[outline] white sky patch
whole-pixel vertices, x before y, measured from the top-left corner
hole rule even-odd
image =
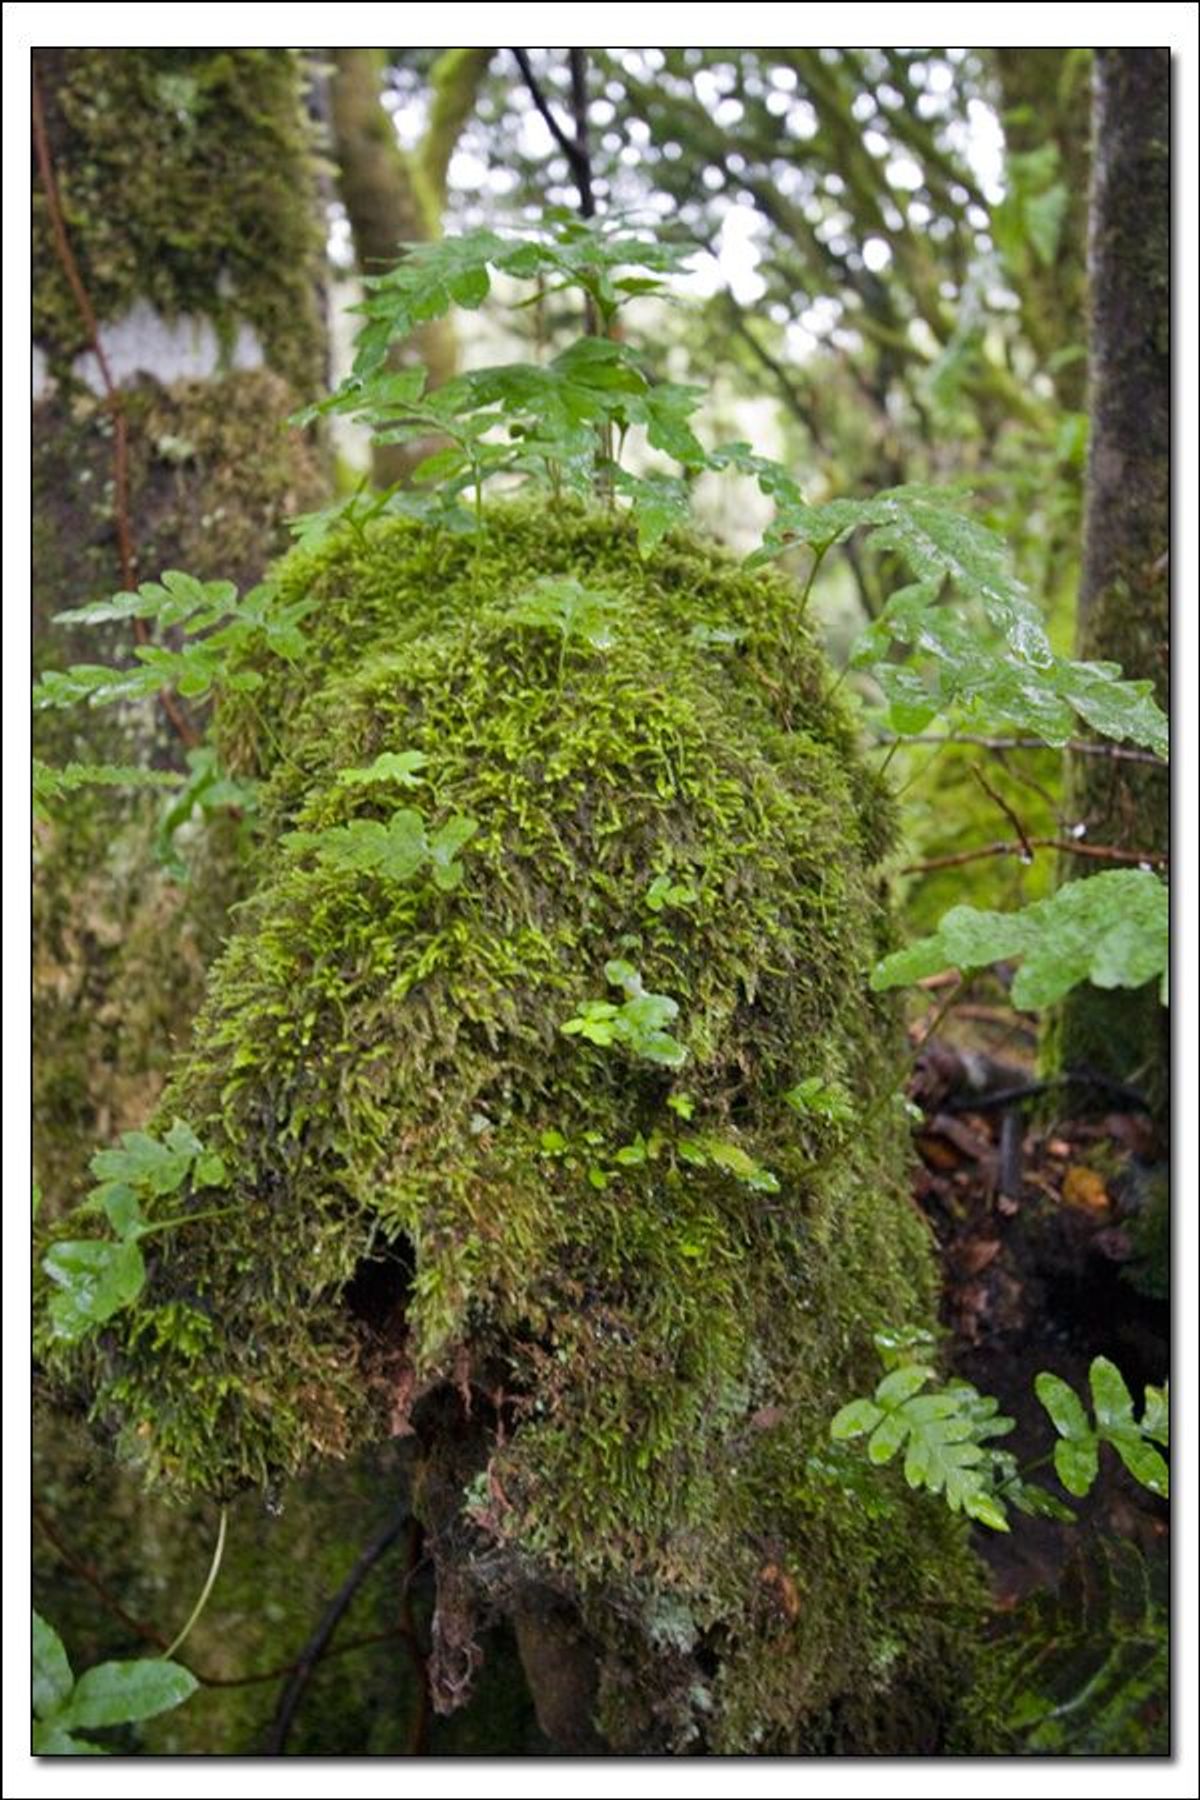
[[[989,203],[995,204],[1003,198],[1004,135],[999,119],[993,110],[977,99],[971,99],[968,108],[969,132],[966,148],[967,158]]]
[[[402,98],[393,92],[385,91],[382,96],[382,104],[391,114],[402,148],[413,149],[419,143],[426,129],[428,120],[428,108],[424,97]]]
[[[879,237],[869,237],[863,247],[863,260],[869,271],[880,272],[891,263],[891,250],[886,241]]]
[[[923,186],[923,176],[921,168],[911,157],[902,154],[894,157],[887,163],[885,170],[886,179],[892,188],[907,190],[914,190]]]
[[[718,239],[717,260],[735,299],[744,304],[753,303],[765,293],[765,284],[757,272],[760,256],[756,240],[762,228],[762,222],[756,210],[751,206],[736,204],[724,215]]]
[[[550,130],[540,113],[531,109],[521,117],[519,132],[519,149],[523,155],[536,159],[548,158],[557,148]]]
[[[792,103],[786,115],[786,129],[789,135],[805,141],[816,135],[819,125],[817,113],[808,100],[800,99]]]

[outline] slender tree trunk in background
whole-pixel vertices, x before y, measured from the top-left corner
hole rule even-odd
[[[1127,677],[1153,680],[1160,705],[1168,702],[1169,386],[1170,278],[1169,205],[1169,53],[1164,48],[1096,51],[1093,175],[1089,242],[1091,435],[1087,475],[1084,563],[1079,602],[1076,655],[1119,662]],[[1064,1003],[1052,1050],[1062,1067],[1083,1067],[1138,1084],[1157,1106],[1165,1106],[1168,1084],[1168,1018],[1153,985],[1134,994],[1083,986]],[[1097,757],[1070,759],[1067,806],[1098,842],[1164,853],[1169,844],[1169,789],[1166,769]]]
[[[379,273],[397,262],[403,242],[429,242],[440,236],[449,161],[471,112],[493,51],[489,49],[454,49],[443,52],[432,69],[429,121],[421,143],[410,153],[401,148],[391,116],[381,102],[388,57],[383,49],[343,48],[332,52],[331,119],[340,193],[349,219],[360,273]],[[431,321],[395,352],[396,366],[418,361],[428,369],[431,386],[450,378],[457,369],[457,343],[451,319]],[[373,477],[381,488],[403,479],[432,445],[378,446],[373,453]]]
[[[1058,155],[1052,183],[1065,189],[1065,204],[1054,256],[1047,261],[1028,246],[1028,263],[1021,285],[1022,321],[1037,352],[1045,362],[1070,349],[1080,353],[1054,367],[1053,376],[1057,397],[1068,411],[1083,411],[1086,398],[1087,250],[1090,149],[1090,50],[1021,47],[995,49],[992,54],[999,81],[1006,144],[1010,155],[1033,156],[1052,148]]]

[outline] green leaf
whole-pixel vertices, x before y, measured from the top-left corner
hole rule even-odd
[[[565,643],[578,638],[594,650],[607,650],[615,641],[613,617],[619,608],[615,597],[587,587],[572,577],[544,577],[518,598],[504,616],[514,623],[557,631]]]
[[[965,1494],[963,1500],[963,1509],[970,1517],[998,1531],[1009,1532],[1011,1528],[1001,1505],[995,1496],[981,1489],[970,1489]]]
[[[1135,1431],[1129,1432],[1104,1433],[1105,1440],[1111,1444],[1132,1476],[1148,1490],[1164,1498],[1169,1497],[1169,1470],[1160,1452]]]
[[[43,1723],[35,1722],[32,1729],[31,1746],[33,1754],[52,1756],[75,1755],[103,1755],[107,1753],[102,1747],[67,1731],[56,1718]]]
[[[739,1145],[719,1138],[705,1137],[700,1143],[710,1163],[734,1175],[754,1191],[778,1192],[780,1184],[777,1177],[751,1156]]]
[[[176,788],[186,779],[180,773],[125,765],[93,764],[73,762],[60,767],[53,767],[35,758],[32,765],[34,810],[38,817],[47,817],[49,808],[66,794],[91,786],[134,788]]]
[[[1036,1396],[1050,1416],[1057,1432],[1063,1438],[1082,1441],[1092,1439],[1093,1432],[1082,1402],[1067,1383],[1052,1373],[1043,1371],[1036,1376],[1034,1384]]]
[[[52,1299],[49,1310],[57,1335],[72,1340],[80,1338],[93,1326],[103,1322],[136,1299],[145,1281],[145,1263],[136,1242],[115,1243],[97,1240],[68,1240],[55,1244],[43,1259],[42,1268],[64,1291]]]
[[[146,1223],[136,1190],[123,1182],[105,1182],[93,1191],[86,1203],[90,1208],[94,1205],[103,1211],[118,1238],[125,1240],[133,1239]]]
[[[1169,1440],[1169,1396],[1167,1387],[1158,1388],[1148,1385],[1145,1390],[1145,1408],[1141,1428],[1142,1434],[1167,1447]]]
[[[428,857],[424,817],[415,809],[401,809],[385,824],[376,820],[355,820],[343,827],[331,827],[319,835],[318,848],[320,859],[331,867],[347,871],[375,875],[400,884],[411,880]]]
[[[61,1717],[69,1726],[98,1727],[128,1723],[158,1715],[183,1703],[195,1692],[198,1684],[191,1672],[180,1665],[160,1659],[106,1662],[83,1672]]]
[[[1074,1523],[1076,1516],[1073,1511],[1047,1490],[1036,1484],[1017,1480],[1007,1485],[1007,1496],[1018,1510],[1030,1516],[1046,1517],[1064,1523]]]
[[[835,1415],[830,1425],[830,1436],[836,1440],[847,1440],[872,1432],[884,1416],[881,1410],[871,1399],[859,1398],[842,1407]]]
[[[876,1330],[872,1335],[872,1341],[886,1369],[925,1359],[933,1351],[934,1335],[925,1327],[887,1327]]]
[[[934,934],[882,960],[872,973],[871,986],[879,990],[907,984],[953,965],[967,974],[992,962],[1018,956],[1024,959],[1012,990],[1014,1004],[1025,1010],[1047,1007],[1086,979],[1101,987],[1139,987],[1164,971],[1168,962],[1169,898],[1164,883],[1146,870],[1107,872],[1065,884],[1051,897],[1014,912],[1003,913],[958,906],[944,916]]]
[[[852,1100],[843,1086],[837,1082],[828,1082],[817,1075],[802,1081],[783,1094],[784,1101],[802,1117],[822,1120],[832,1125],[847,1125],[853,1123],[856,1113]]]
[[[967,1494],[978,1490],[982,1478],[977,1466],[983,1461],[984,1452],[972,1438],[970,1421],[958,1413],[932,1418],[919,1418],[906,1406],[902,1415],[910,1433],[905,1469],[906,1482],[913,1488],[924,1487],[934,1493],[945,1491],[953,1510],[959,1510]]]
[[[615,488],[630,499],[632,516],[637,528],[639,553],[644,556],[651,554],[670,531],[687,527],[691,517],[691,497],[686,483],[679,478],[660,474],[639,475],[617,468],[611,473]]]
[[[689,1053],[665,1028],[678,1014],[678,1003],[668,996],[650,993],[645,990],[639,972],[629,964],[614,958],[605,965],[606,978],[615,986],[621,986],[628,997],[620,1007],[607,1002],[586,1001],[576,1016],[562,1026],[565,1033],[583,1036],[592,1042],[606,1046],[617,1043],[646,1060],[667,1067],[681,1067]]]
[[[1054,1462],[1058,1478],[1067,1491],[1081,1498],[1090,1491],[1098,1470],[1098,1451],[1096,1438],[1089,1435],[1082,1439],[1075,1437],[1061,1438],[1055,1443]]]
[[[868,1443],[868,1457],[873,1464],[881,1465],[891,1460],[902,1446],[909,1430],[909,1422],[901,1409],[885,1415],[872,1433]]]
[[[383,752],[368,766],[351,768],[341,771],[337,778],[337,785],[344,787],[366,786],[381,783],[394,783],[405,786],[416,786],[423,778],[416,772],[426,766],[428,759],[421,751]]]
[[[221,1186],[227,1181],[227,1169],[223,1159],[216,1152],[208,1152],[197,1158],[193,1172],[193,1178],[196,1189]]]
[[[648,910],[659,914],[667,907],[684,906],[695,902],[697,895],[691,887],[681,884],[673,884],[669,874],[662,873],[654,878],[646,892],[644,902]]]
[[[1114,1432],[1129,1432],[1134,1430],[1133,1399],[1119,1370],[1109,1359],[1098,1355],[1090,1365],[1089,1378],[1096,1420],[1103,1434]]]
[[[629,997],[634,997],[644,992],[640,974],[629,962],[619,959],[609,959],[604,966],[605,979],[613,985],[623,988]]]
[[[411,478],[414,483],[425,485],[433,485],[453,480],[469,471],[470,463],[465,451],[457,446],[447,446],[426,457],[413,469]]]
[[[34,1712],[43,1720],[59,1711],[74,1686],[74,1677],[62,1642],[54,1628],[35,1610],[32,1614],[33,1681],[32,1702]]]
[[[177,1191],[185,1179],[195,1152],[180,1140],[174,1144],[158,1141],[144,1130],[122,1133],[119,1148],[99,1151],[90,1159],[89,1168],[100,1180],[126,1183],[154,1195],[162,1195]]]
[[[446,892],[459,887],[463,878],[462,865],[456,859],[457,853],[479,829],[479,822],[463,815],[456,815],[435,833],[429,844],[429,854],[435,885]]]
[[[906,1364],[885,1375],[875,1389],[875,1400],[889,1411],[894,1409],[913,1396],[933,1378],[933,1369],[917,1364]]]

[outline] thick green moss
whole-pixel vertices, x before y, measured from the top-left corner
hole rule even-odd
[[[935,1717],[955,1683],[942,1595],[972,1591],[959,1534],[942,1510],[897,1488],[870,1511],[827,1465],[827,1419],[874,1375],[871,1328],[930,1317],[935,1283],[926,1232],[904,1193],[891,1018],[863,979],[889,928],[872,867],[889,839],[888,805],[860,766],[787,582],[745,575],[706,547],[677,539],[643,565],[626,524],[609,516],[496,508],[483,547],[402,522],[281,565],[283,592],[315,599],[308,657],[220,719],[226,754],[264,774],[272,851],[211,981],[208,1002],[163,1107],[188,1118],[234,1170],[229,1217],[158,1238],[146,1295],[81,1360],[99,1411],[158,1479],[222,1494],[394,1432],[416,1431],[423,1450],[415,1501],[429,1528],[443,1590],[431,1676],[443,1705],[462,1693],[476,1630],[496,1608],[516,1617],[527,1668],[548,1641],[568,1643],[606,1742],[648,1748],[885,1747],[904,1738],[889,1697],[916,1682]],[[420,802],[432,825],[460,812],[479,820],[456,892],[328,868],[300,833],[390,812],[413,795],[337,784],[336,774],[391,749],[427,756]],[[561,1032],[581,1002],[606,996],[604,963],[615,956],[637,965],[648,989],[675,997],[689,1062],[676,1073]],[[570,572],[618,600],[611,645],[600,651],[505,616],[535,577]],[[812,1074],[843,1083],[858,1108],[851,1130],[803,1125],[783,1095]],[[778,1183],[753,1186],[688,1148],[706,1135],[757,1159]],[[695,897],[655,912],[646,893],[664,872]],[[571,1631],[528,1604],[533,1589],[571,1610]],[[181,1304],[203,1335],[173,1334]]]

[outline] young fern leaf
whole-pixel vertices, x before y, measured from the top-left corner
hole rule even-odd
[[[1089,1492],[1099,1469],[1099,1446],[1105,1442],[1114,1449],[1131,1475],[1150,1491],[1166,1497],[1169,1490],[1169,1469],[1153,1442],[1168,1443],[1166,1391],[1147,1387],[1144,1417],[1139,1423],[1134,1417],[1134,1401],[1119,1370],[1108,1358],[1096,1357],[1088,1373],[1095,1422],[1089,1419],[1084,1405],[1069,1384],[1047,1371],[1038,1374],[1034,1389],[1058,1433],[1054,1454],[1056,1472],[1065,1489],[1080,1497]]]
[[[60,1240],[52,1245],[41,1261],[44,1272],[59,1290],[49,1301],[48,1311],[54,1335],[75,1342],[137,1300],[146,1281],[146,1268],[138,1239],[214,1215],[210,1212],[185,1214],[164,1221],[145,1211],[189,1181],[193,1192],[223,1184],[227,1175],[221,1156],[207,1150],[187,1121],[176,1119],[161,1141],[146,1131],[125,1132],[116,1148],[95,1152],[88,1167],[100,1179],[81,1210],[103,1213],[117,1236],[113,1239]]]
[[[561,1026],[565,1035],[578,1035],[601,1047],[618,1045],[646,1061],[672,1068],[681,1067],[688,1057],[687,1048],[666,1029],[679,1014],[678,1003],[669,996],[646,991],[638,971],[625,961],[611,960],[605,964],[606,980],[624,991],[626,998],[621,1005],[606,1001],[583,1002],[578,1013]]]
[[[519,597],[502,616],[511,623],[558,632],[564,646],[577,638],[594,650],[608,650],[614,642],[613,616],[619,609],[619,602],[612,596],[590,588],[571,577],[545,577]]]

